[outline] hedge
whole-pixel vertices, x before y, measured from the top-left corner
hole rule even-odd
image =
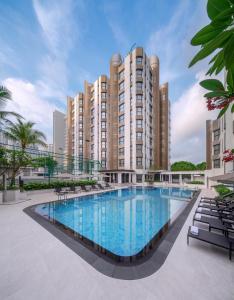
[[[202,181],[192,181],[187,183],[192,184],[202,185],[205,183]]]
[[[215,189],[220,196],[223,196],[231,192],[231,190],[224,185],[219,185],[215,186]]]
[[[54,181],[50,183],[44,182],[46,183],[38,182],[33,182],[25,183],[23,187],[25,191],[38,190],[45,189],[49,189],[61,187],[61,188],[65,187],[78,186],[91,185],[96,184],[96,180],[81,180],[77,181]]]

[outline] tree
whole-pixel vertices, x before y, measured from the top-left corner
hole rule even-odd
[[[35,123],[28,121],[30,122],[24,122],[18,118],[17,123],[9,125],[4,132],[5,136],[6,136],[10,139],[15,142],[19,142],[20,146],[24,152],[26,148],[33,145],[40,145],[45,147],[46,145],[45,140],[46,142],[46,138],[43,132],[33,129]]]
[[[180,161],[173,163],[171,166],[171,171],[191,171],[196,170],[196,166],[193,163],[185,161]]]
[[[225,113],[229,106],[234,100],[234,27],[233,29],[234,21],[234,0],[208,0],[207,5],[207,13],[211,21],[208,25],[203,28],[192,38],[191,43],[194,46],[200,46],[201,48],[199,52],[195,56],[190,63],[189,67],[190,67],[212,54],[213,56],[209,63],[210,67],[206,74],[207,75],[218,75],[223,70],[225,70],[227,75],[227,87],[224,87],[222,82],[216,79],[207,79],[200,82],[201,86],[209,91],[204,96],[207,100],[207,104],[208,110],[219,109],[220,111],[218,118],[219,118]],[[232,104],[231,111],[234,112],[234,104]]]
[[[207,165],[206,162],[202,162],[198,164],[197,163],[196,168],[198,170],[206,170]]]
[[[15,178],[21,168],[24,167],[29,166],[31,163],[31,156],[24,151],[20,150],[11,150],[1,147],[0,148],[0,175],[7,174],[8,177],[10,177],[10,185],[12,188],[15,184]]]
[[[4,86],[0,86],[0,130],[1,130],[4,124],[11,124],[11,122],[9,119],[9,117],[13,116],[19,118],[19,119],[22,118],[20,115],[14,112],[7,111],[3,110],[4,107],[7,102],[7,101],[12,100],[11,92],[5,87]]]

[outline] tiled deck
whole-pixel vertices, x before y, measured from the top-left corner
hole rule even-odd
[[[83,299],[158,299],[162,300],[173,299],[202,299],[206,300],[213,299],[228,300],[234,299],[234,260],[230,262],[226,251],[191,239],[190,246],[186,245],[186,236],[188,227],[191,223],[196,204],[193,208],[170,252],[164,264],[157,272],[146,278],[131,281],[114,279],[101,274],[85,261],[22,211],[26,207],[38,203],[57,199],[51,194],[31,195],[32,200],[18,204],[0,206],[0,299],[32,300],[37,299],[62,299],[66,300]],[[203,190],[202,195],[212,195],[211,191]]]

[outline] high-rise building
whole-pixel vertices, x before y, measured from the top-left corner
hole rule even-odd
[[[159,59],[155,56],[148,57],[142,48],[136,48],[123,59],[119,54],[114,54],[110,61],[110,76],[102,75],[92,84],[85,82],[84,91],[73,98],[67,97],[66,136],[66,155],[71,156],[77,156],[101,162],[102,168],[112,181],[119,182],[140,182],[145,179],[149,170],[167,170],[169,166],[170,136],[170,126],[169,122],[170,108],[168,96],[168,84],[159,85]]]
[[[65,114],[57,110],[56,109],[53,113],[53,151],[55,155],[55,159],[57,160],[59,166],[64,164],[65,140],[66,128],[66,125]]]

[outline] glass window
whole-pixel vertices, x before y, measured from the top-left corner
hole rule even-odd
[[[137,116],[142,115],[142,107],[136,107],[136,115],[139,115]]]
[[[105,160],[106,156],[106,151],[102,151],[101,154],[101,158],[103,159],[104,158]]]
[[[105,82],[101,82],[101,88],[103,89],[107,89],[107,83]]]
[[[103,92],[101,94],[101,99],[106,99],[107,97],[107,93]]]
[[[220,144],[215,145],[213,146],[214,154],[215,155],[221,154],[220,153]]]
[[[120,145],[124,144],[124,137],[120,137],[119,139],[119,143]]]
[[[79,105],[81,105],[82,107],[83,103],[83,99],[79,99]]]
[[[141,152],[142,154],[142,145],[140,144],[136,144],[136,150],[137,152]]]
[[[106,118],[106,112],[101,112],[101,118],[104,119]]]
[[[124,159],[119,159],[119,166],[122,167],[124,166]]]
[[[141,56],[137,56],[136,59],[136,64],[142,64],[143,62],[143,57]]]
[[[106,128],[106,122],[102,121],[101,124],[101,128],[104,129]]]
[[[136,101],[138,101],[142,102],[143,98],[143,95],[139,94],[137,94],[136,97]]]
[[[124,155],[124,148],[119,148],[119,155]]]
[[[106,131],[102,131],[101,134],[101,138],[104,139],[106,138]]]
[[[81,138],[79,141],[79,145],[82,145],[83,144],[83,140]]]
[[[142,157],[136,157],[136,165],[138,166],[142,166]]]
[[[94,124],[94,118],[92,116],[91,120],[91,124]]]
[[[220,168],[220,159],[217,159],[213,161],[213,164],[214,168]]]
[[[123,125],[119,127],[119,134],[124,134],[124,125]]]
[[[124,104],[123,102],[120,106],[119,104],[119,112],[123,112],[124,110]]]
[[[101,109],[104,110],[106,109],[106,102],[101,102]]]
[[[102,160],[101,162],[102,168],[106,168],[106,160]]]
[[[94,109],[95,108],[91,109],[91,116],[94,116]]]
[[[101,146],[102,148],[106,148],[106,142],[101,142]]]
[[[79,123],[79,128],[82,129],[83,127],[83,123]]]
[[[83,106],[79,107],[79,112],[82,113],[83,111],[83,107],[81,107]]]
[[[142,175],[138,174],[136,176],[136,181],[137,183],[141,183],[142,181]]]
[[[94,144],[91,144],[91,150],[94,150]]]
[[[124,114],[123,114],[119,116],[119,123],[125,122],[124,121]]]
[[[142,128],[143,124],[143,120],[138,120],[137,118],[136,123],[136,127],[138,128]]]
[[[143,83],[141,82],[136,82],[136,89],[138,90],[142,90],[143,86]]]
[[[218,130],[215,130],[213,134],[214,134],[214,139],[215,141],[219,140],[220,136],[220,129],[216,129]]]
[[[123,91],[120,95],[119,93],[119,100],[120,102],[124,101],[124,93]]]
[[[136,140],[142,140],[142,135],[143,137],[142,133],[143,132],[136,132]]]
[[[138,77],[142,77],[143,71],[142,69],[137,69],[136,72],[136,76]]]

